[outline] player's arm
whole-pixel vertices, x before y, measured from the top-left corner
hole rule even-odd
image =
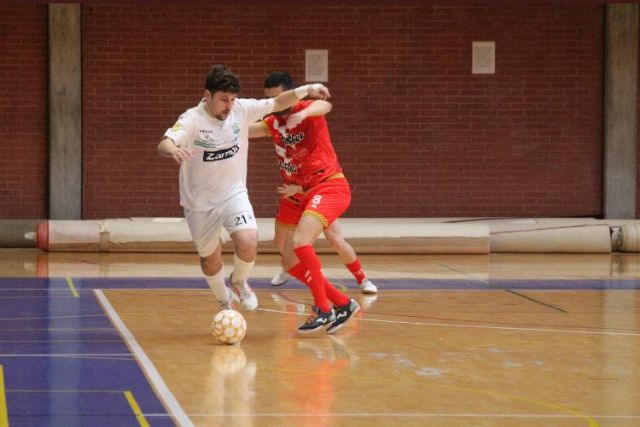
[[[283,198],[286,198],[294,195],[299,193],[303,193],[304,191],[302,186],[295,184],[284,184],[277,187],[277,191],[279,195]]]
[[[254,123],[249,126],[249,132],[248,136],[251,140],[251,138],[257,138],[271,136],[267,126],[265,122],[261,120],[261,121]]]
[[[283,92],[274,98],[274,104],[273,111],[277,112],[284,110],[293,106],[300,100],[308,96],[315,99],[327,100],[330,96],[328,88],[321,84],[316,83],[301,86],[294,89]]]
[[[286,129],[292,129],[299,125],[304,119],[314,116],[323,116],[327,114],[331,111],[332,105],[330,102],[322,100],[315,100],[304,109],[294,114],[290,115],[287,121],[286,125]]]
[[[193,152],[186,147],[178,146],[175,143],[171,138],[165,137],[159,144],[157,150],[160,156],[170,158],[172,158],[179,164],[187,160],[192,156]]]

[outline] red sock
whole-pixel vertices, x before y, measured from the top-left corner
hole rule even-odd
[[[287,271],[289,274],[297,279],[301,282],[306,284],[307,280],[306,276],[307,268],[300,262],[298,262],[295,266],[288,270]]]
[[[314,300],[314,305],[318,307],[322,312],[328,312],[331,308],[326,294],[324,280],[325,280],[321,270],[322,267],[320,261],[311,245],[306,245],[293,249],[301,263],[309,273],[308,279],[306,282],[312,293]]]
[[[356,279],[358,284],[360,284],[365,280],[366,276],[363,271],[359,259],[358,260],[357,256],[355,261],[349,264],[345,264],[346,266]]]
[[[325,278],[325,290],[327,297],[334,305],[338,306],[342,306],[346,305],[350,303],[350,298],[335,288],[336,287],[332,284]]]
[[[332,284],[325,278],[324,280],[325,284],[325,290],[327,298],[335,305],[340,306],[347,305],[350,301],[350,299],[335,288],[336,287]],[[301,264],[303,263],[299,263],[287,271],[291,275],[303,283],[307,284],[307,280],[306,275],[307,269]]]

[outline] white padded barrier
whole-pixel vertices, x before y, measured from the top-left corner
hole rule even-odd
[[[492,252],[567,253],[609,253],[613,251],[640,252],[640,222],[628,220],[566,219],[550,218],[540,219],[446,218],[341,218],[343,235],[358,253],[403,254],[486,254]],[[117,219],[73,221],[44,220],[37,227],[37,247],[47,251],[112,252],[196,252],[187,225],[183,218],[125,218]],[[265,253],[276,253],[273,243],[275,220],[261,217],[258,221],[259,235],[258,251]],[[322,235],[316,244],[317,252],[334,252]],[[228,235],[223,233],[223,250],[229,253],[232,249]]]

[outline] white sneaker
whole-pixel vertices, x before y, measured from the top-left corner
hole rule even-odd
[[[256,295],[246,281],[242,283],[238,284],[232,284],[233,292],[233,296],[237,301],[241,303],[244,308],[249,311],[255,310],[258,306],[258,300]]]
[[[227,297],[226,300],[222,301],[218,301],[219,306],[221,311],[224,310],[232,309],[233,293],[228,287],[225,287],[227,293]]]
[[[272,278],[270,282],[272,286],[280,286],[287,282],[288,280],[292,278],[292,276],[288,273],[284,271],[282,271]]]
[[[369,279],[365,279],[360,285],[361,290],[363,294],[377,294],[377,288]]]

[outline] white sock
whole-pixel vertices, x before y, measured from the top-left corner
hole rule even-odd
[[[228,294],[227,293],[227,289],[225,283],[225,277],[224,268],[221,268],[215,275],[211,276],[205,276],[208,284],[214,293],[216,298],[219,302],[226,302]]]
[[[234,253],[234,270],[232,274],[232,280],[233,284],[237,284],[242,283],[247,280],[253,267],[255,263],[255,260],[251,262],[246,262],[237,257]]]

